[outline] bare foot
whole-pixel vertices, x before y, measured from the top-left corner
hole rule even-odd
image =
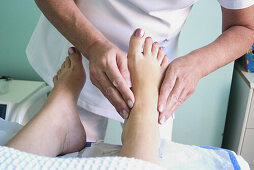
[[[64,154],[72,152],[80,151],[84,147],[86,140],[85,131],[83,126],[80,120],[76,107],[78,98],[83,87],[86,79],[85,71],[82,64],[82,57],[79,52],[71,55],[67,57],[65,61],[62,65],[60,69],[54,77],[53,80],[54,84],[54,88],[51,93],[47,101],[46,105],[51,111],[55,109],[61,110],[60,116],[59,120],[63,126],[65,134],[65,137],[63,145],[63,150],[61,154]]]
[[[138,28],[136,31],[132,36],[130,40],[128,55],[128,67],[129,67],[132,85],[132,89],[135,97],[135,101],[134,106],[131,111],[128,119],[126,120],[122,135],[122,139],[123,145],[122,149],[120,153],[121,156],[134,156],[134,157],[153,162],[158,162],[158,152],[160,140],[159,130],[158,125],[158,113],[157,108],[159,89],[160,85],[166,69],[169,63],[168,59],[165,55],[163,49],[159,47],[158,43],[153,41],[150,37],[146,38],[139,36],[135,36],[135,33],[140,30]],[[136,148],[132,151],[130,147]],[[143,49],[142,47],[143,43],[144,45]]]
[[[169,63],[168,59],[164,52],[163,48],[161,48],[157,42],[153,42],[152,38],[150,37],[145,38],[144,36],[142,37],[135,36],[135,32],[130,39],[128,55],[128,66],[130,71],[132,86],[132,90],[134,94],[135,98],[135,107],[143,107],[148,103],[151,105],[154,110],[151,111],[157,111],[157,106],[159,90],[163,76]],[[157,118],[158,120],[158,115],[148,115],[144,112],[146,118],[150,118],[154,120]],[[123,132],[122,137],[125,136]]]
[[[76,106],[79,95],[85,83],[85,72],[82,63],[81,53],[77,52],[67,57],[61,68],[54,78],[54,87],[43,107],[32,120],[28,122],[24,128],[13,138],[8,142],[6,146],[15,148],[16,149],[35,154],[47,156],[55,156],[72,152],[80,151],[84,147],[86,139],[84,127],[83,126],[78,115]]]
[[[128,65],[130,72],[131,75],[132,89],[134,93],[135,97],[145,97],[143,93],[143,91],[147,92],[153,90],[157,92],[159,91],[159,88],[166,69],[169,63],[167,56],[165,56],[163,48],[158,46],[160,45],[156,42],[153,42],[152,38],[151,37],[143,38],[145,37],[140,37],[132,36],[130,40],[129,50],[128,55]],[[142,51],[142,46],[144,43],[144,47]],[[143,94],[139,96],[139,92]]]

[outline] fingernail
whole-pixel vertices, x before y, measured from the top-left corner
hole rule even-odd
[[[75,51],[74,52],[74,47],[70,47],[68,50],[68,54],[70,55],[74,53]]]
[[[128,100],[127,103],[129,108],[133,108],[133,102],[130,100]]]
[[[122,113],[123,118],[126,119],[128,118],[128,112],[125,110],[123,110]]]
[[[160,104],[159,107],[159,112],[163,112],[163,108],[164,109],[162,104]]]
[[[166,119],[165,116],[162,116],[160,120],[160,124],[164,124]]]
[[[140,28],[136,29],[134,36],[135,35],[137,37],[143,37],[144,35],[144,31]]]

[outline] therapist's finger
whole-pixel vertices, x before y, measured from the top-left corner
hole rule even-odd
[[[175,83],[177,78],[175,73],[174,75],[174,72],[169,68],[171,67],[168,67],[163,81],[160,89],[158,105],[158,110],[159,112],[163,112],[165,109],[169,95],[170,94],[172,90],[175,85]]]
[[[182,91],[179,97],[178,96],[178,100],[177,104],[174,105],[171,109],[170,111],[169,109],[169,115],[170,113],[169,117],[180,107],[182,103],[186,101],[193,93],[195,91],[193,91],[189,88],[185,86]]]
[[[130,74],[128,67],[127,56],[126,59],[120,63],[117,64],[120,72],[128,86],[129,87],[133,86],[131,85],[131,81]],[[135,98],[134,100],[134,94],[132,92],[131,99],[133,99],[132,101],[134,102]]]
[[[174,105],[172,106],[168,112],[169,116],[168,114],[169,117],[172,116],[172,115],[181,105],[190,95],[189,94],[189,89],[183,89],[179,97],[178,98],[178,102]]]
[[[129,113],[121,112],[120,110],[116,105],[112,104],[113,102],[111,101],[113,101],[111,97],[112,96],[107,96],[107,94],[104,89],[101,85],[97,80],[94,80],[95,83],[94,84],[103,94],[110,102],[115,108],[119,114],[123,119],[127,119],[129,115],[127,114]]]
[[[120,73],[129,87],[131,87],[131,83],[130,74],[128,67],[128,65],[127,54],[123,53],[120,49],[117,53],[117,61],[116,59],[118,70],[119,68]],[[134,99],[134,94],[133,97]]]
[[[97,79],[96,78],[93,82],[94,85],[102,92],[105,97],[106,97],[106,93],[104,93],[104,89],[101,85]],[[111,104],[111,98],[110,97],[106,98],[110,101]],[[119,109],[115,107],[115,108],[117,111],[118,113],[119,111]],[[122,116],[122,115],[121,114],[121,116]]]
[[[111,104],[113,105],[123,118],[127,118],[128,117],[129,109],[122,97],[118,91],[113,85],[106,75],[102,72],[99,72],[97,80],[98,82],[102,88],[102,92],[106,98],[108,98]]]
[[[107,76],[115,87],[119,92],[126,103],[128,104],[129,108],[132,108],[133,106],[134,101],[134,97],[132,92],[128,86],[126,82],[120,73],[116,64],[114,64],[106,70],[106,74]],[[116,101],[118,101],[117,99]]]
[[[120,110],[117,106],[118,105],[113,104],[113,101],[110,95],[108,96],[107,92],[104,90],[105,88],[104,89],[96,78],[94,81],[93,79],[93,83],[103,94],[110,102],[115,108],[121,117],[124,119],[128,118],[128,113],[122,112]]]
[[[183,86],[181,82],[178,77],[178,79],[176,81],[174,86],[167,100],[166,106],[164,111],[160,113],[159,118],[159,123],[162,124],[172,115],[175,107],[179,107],[181,105],[182,101],[181,100],[183,99],[179,98],[183,90]]]

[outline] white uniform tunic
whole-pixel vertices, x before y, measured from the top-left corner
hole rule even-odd
[[[166,48],[165,50],[167,55],[171,61],[176,57],[177,42],[179,34],[190,11],[192,6],[197,0],[76,0],[77,5],[90,22],[107,38],[121,49],[127,53],[129,40],[131,35],[136,28],[141,28],[145,31],[147,36],[151,36],[156,41]],[[63,63],[67,55],[68,48],[72,46],[50,23],[46,18],[42,15],[28,45],[26,52],[30,63],[35,70],[49,85],[53,86],[52,78]],[[91,82],[89,76],[89,61],[83,56],[83,64],[86,71],[87,80],[79,98],[78,103],[79,106],[95,114],[123,122],[123,120],[110,103],[103,95]],[[253,4],[253,0],[217,0],[226,8],[242,8],[247,7]]]

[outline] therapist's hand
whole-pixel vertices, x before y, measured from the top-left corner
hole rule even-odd
[[[125,119],[128,117],[128,113],[130,112],[130,108],[133,107],[134,100],[134,96],[132,92],[129,87],[130,81],[130,76],[127,63],[127,55],[123,53],[120,49],[113,44],[107,40],[103,41],[98,41],[93,44],[88,48],[87,53],[90,65],[90,77],[91,81],[104,95],[111,103],[116,109],[121,116]]]
[[[175,59],[171,62],[168,67],[165,74],[165,77],[162,83],[160,90],[158,106],[158,111],[160,112],[159,117],[159,123],[162,124],[171,116],[182,103],[192,95],[196,88],[197,84],[201,77],[200,69],[198,61],[193,60],[191,57],[186,56]]]

